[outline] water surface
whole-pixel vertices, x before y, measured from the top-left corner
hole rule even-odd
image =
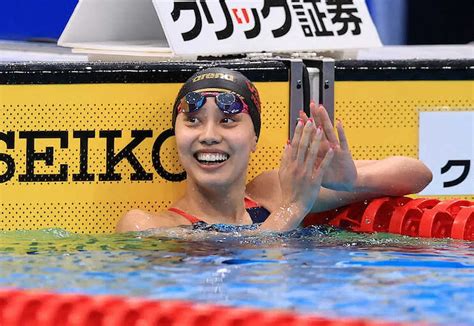
[[[230,228],[216,228],[220,232],[205,230],[194,230],[188,228],[102,236],[79,235],[56,229],[33,231],[0,232],[0,287],[16,287],[28,289],[43,289],[66,293],[113,294],[160,299],[182,299],[235,306],[247,306],[265,309],[289,309],[297,312],[339,317],[363,317],[394,321],[420,321],[438,324],[474,325],[474,242],[420,239],[384,234],[357,234],[327,229],[309,228],[283,234],[246,234]]]

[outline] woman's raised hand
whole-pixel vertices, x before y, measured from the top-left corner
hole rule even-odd
[[[329,148],[334,149],[334,157],[330,165],[326,170],[323,176],[322,186],[330,189],[344,191],[352,191],[357,179],[357,170],[352,157],[342,124],[339,120],[336,125],[338,136],[336,136],[333,125],[325,109],[322,105],[317,106],[314,102],[311,102],[310,107],[311,116],[314,120],[317,126],[322,127],[323,133],[316,160],[316,165],[321,164]],[[300,119],[304,122],[309,120],[304,112],[300,110]]]
[[[323,159],[318,163],[316,163],[323,134],[322,128],[316,128],[313,119],[308,119],[304,122],[299,119],[293,138],[286,146],[283,154],[279,171],[279,177],[282,194],[282,209],[280,222],[283,230],[285,229],[289,230],[298,226],[306,214],[310,212],[318,196],[323,178],[328,168],[333,157],[333,150],[330,148],[324,155]]]

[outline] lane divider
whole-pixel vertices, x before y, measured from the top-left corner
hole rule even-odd
[[[441,201],[437,199],[421,198],[413,199],[406,197],[383,197],[367,201],[356,203],[326,212],[317,213],[308,215],[303,222],[303,226],[326,224],[356,232],[387,232],[415,237],[436,238],[450,238],[474,241],[474,201],[454,199]]]
[[[115,296],[91,296],[79,294],[60,294],[45,292],[0,289],[0,326],[131,326],[267,326],[385,326],[408,325],[399,323],[385,322],[351,318],[329,318],[306,315],[300,315],[287,311],[268,311],[249,308],[234,308],[216,305],[191,303],[183,301],[163,301]]]

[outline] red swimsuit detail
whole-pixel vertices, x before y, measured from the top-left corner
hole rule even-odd
[[[249,214],[254,224],[255,223],[263,223],[270,214],[268,210],[261,206],[260,206],[254,201],[249,198],[245,197],[244,200],[245,204],[245,208]],[[202,220],[175,207],[172,207],[167,210],[175,213],[180,215],[185,218],[193,224],[198,222],[202,222]]]

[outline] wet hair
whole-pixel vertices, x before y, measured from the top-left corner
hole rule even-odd
[[[217,67],[202,70],[196,73],[185,82],[178,93],[173,106],[172,123],[174,129],[178,112],[178,107],[182,98],[188,93],[194,91],[204,91],[221,90],[234,92],[243,98],[249,109],[249,114],[251,118],[257,138],[259,137],[261,125],[261,117],[260,119],[261,106],[258,91],[253,83],[249,79],[239,72],[225,68]]]

